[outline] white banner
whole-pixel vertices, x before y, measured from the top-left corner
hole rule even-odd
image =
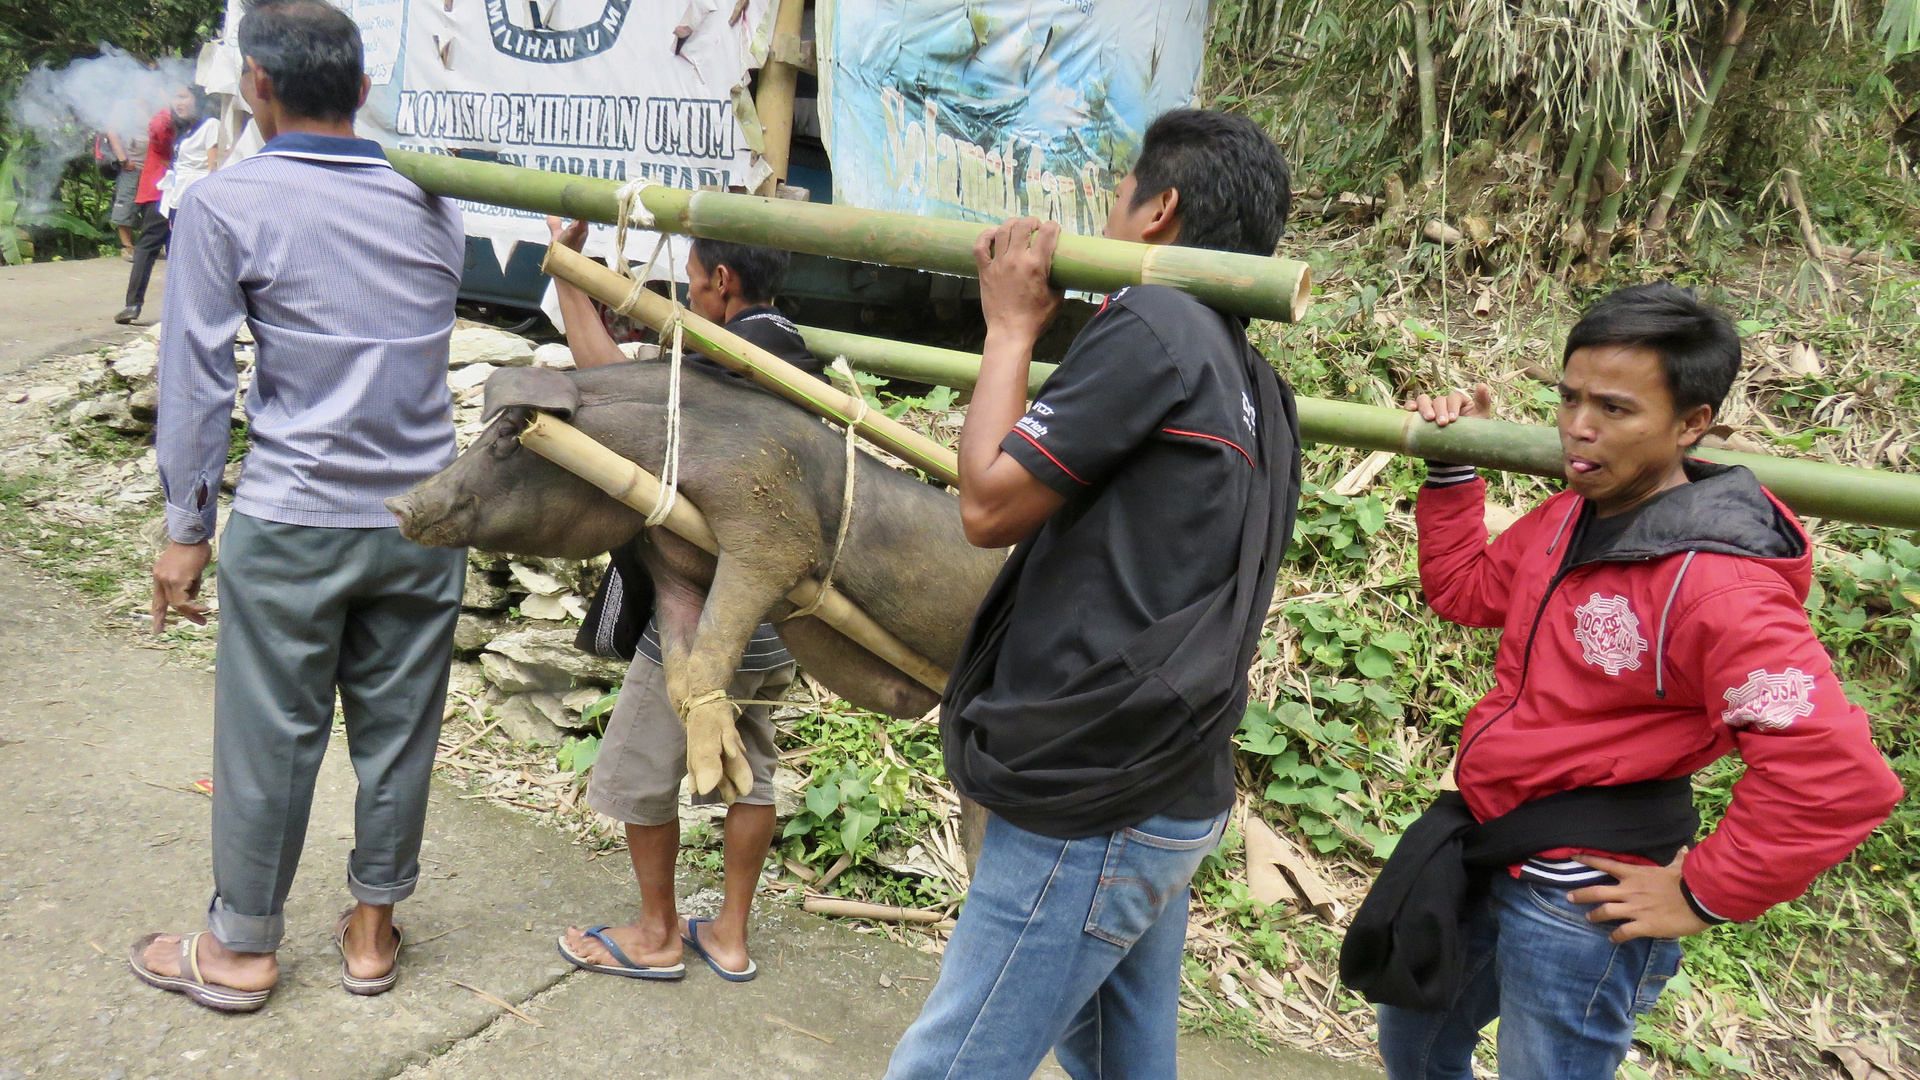
[[[355,123],[359,134],[402,149],[442,152],[464,149],[492,152],[506,164],[620,181],[645,179],[680,188],[752,186],[759,181],[758,130],[750,138],[735,113],[735,100],[745,100],[749,71],[764,58],[771,29],[767,0],[332,0],[360,25],[372,90]],[[541,215],[463,201],[467,235],[490,238],[503,266],[517,240],[546,245],[549,235]],[[597,225],[588,240],[588,254],[610,256],[614,229]],[[654,248],[655,234],[629,232],[628,257],[643,261]],[[686,245],[674,243],[674,274],[681,277]]]

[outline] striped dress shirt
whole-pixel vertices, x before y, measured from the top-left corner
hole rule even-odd
[[[255,366],[244,404],[252,438],[232,506],[237,513],[275,522],[322,527],[379,528],[397,524],[382,502],[441,470],[456,451],[446,368],[464,256],[463,224],[457,209],[395,173],[374,141],[290,132],[268,142],[259,153],[209,176],[186,191],[174,220],[160,342],[156,446],[169,535],[182,544],[207,540],[214,530],[217,497],[230,446],[230,416],[238,383],[234,349],[239,327],[247,324],[255,341]]]

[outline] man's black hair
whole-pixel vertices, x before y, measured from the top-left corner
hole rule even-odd
[[[1288,164],[1280,150],[1256,123],[1244,116],[1207,110],[1177,109],[1162,114],[1148,127],[1132,172],[1135,180],[1132,207],[1171,188],[1177,191],[1178,245],[1249,253],[1264,256],[1272,255],[1283,231],[1291,200]]]
[[[1568,334],[1562,362],[1579,348],[1613,345],[1636,346],[1652,349],[1658,354],[1677,417],[1705,404],[1718,414],[1742,363],[1740,338],[1727,314],[1697,298],[1693,291],[1662,281],[1622,288],[1592,304]]]
[[[255,0],[249,4],[238,28],[240,53],[270,75],[275,96],[296,116],[319,120],[351,120],[359,105],[363,78],[363,43],[358,27],[347,14],[323,0]]]
[[[771,303],[780,286],[789,265],[790,254],[783,250],[696,237],[690,249],[709,273],[721,266],[729,267],[740,285],[742,299],[751,305]]]

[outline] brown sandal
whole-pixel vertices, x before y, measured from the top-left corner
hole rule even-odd
[[[159,938],[166,935],[159,933],[149,934],[134,942],[128,957],[129,966],[136,977],[149,985],[171,992],[183,994],[198,1004],[215,1011],[240,1013],[257,1011],[266,1004],[272,989],[248,991],[206,981],[200,972],[197,957],[198,943],[206,932],[202,931],[183,936],[180,941],[179,976],[166,976],[154,971],[144,963],[145,952]]]
[[[339,917],[336,928],[336,946],[342,954],[341,986],[350,993],[361,996],[375,996],[389,991],[397,982],[400,950],[404,943],[403,930],[397,924],[392,927],[395,942],[392,965],[386,973],[375,978],[365,979],[354,976],[348,969],[344,952],[344,941],[349,919],[354,908],[350,907]]]

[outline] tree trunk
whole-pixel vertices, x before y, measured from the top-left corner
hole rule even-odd
[[[1430,182],[1437,178],[1439,171],[1439,144],[1436,79],[1431,43],[1430,0],[1409,0],[1413,15],[1414,41],[1421,122],[1421,172],[1423,181]]]
[[[1702,101],[1688,122],[1683,143],[1675,163],[1664,183],[1653,208],[1646,221],[1646,230],[1657,234],[1665,230],[1671,208],[1697,154],[1713,110],[1745,31],[1753,0],[1741,0],[1728,17],[1721,43]]]

